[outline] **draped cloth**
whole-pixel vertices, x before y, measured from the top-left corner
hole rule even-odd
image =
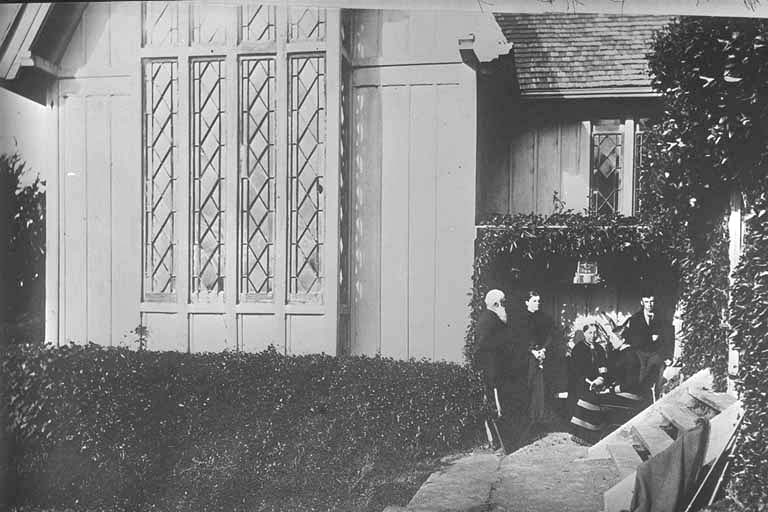
[[[696,489],[706,453],[710,429],[709,421],[704,420],[697,427],[679,434],[675,442],[663,451],[646,461],[637,468],[635,484],[635,490],[630,508],[631,512],[668,512],[678,510],[685,505]]]

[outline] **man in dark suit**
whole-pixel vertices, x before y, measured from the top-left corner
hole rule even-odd
[[[484,374],[487,393],[494,398],[497,409],[498,415],[502,415],[499,393],[503,376],[503,351],[509,332],[507,328],[507,316],[505,306],[506,302],[504,293],[494,288],[486,294],[485,300],[486,308],[479,315],[476,329],[477,351],[477,361]]]
[[[654,397],[658,397],[663,383],[663,369],[671,363],[671,359],[674,348],[673,341],[669,336],[667,327],[663,319],[659,318],[655,310],[655,293],[651,290],[643,290],[641,298],[642,308],[628,319],[625,325],[624,335],[628,344],[636,351],[641,363],[639,381],[648,383],[654,389]]]

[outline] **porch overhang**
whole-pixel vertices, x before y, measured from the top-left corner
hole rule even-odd
[[[648,86],[635,86],[633,87],[612,87],[590,88],[566,88],[544,89],[528,89],[520,90],[520,96],[525,99],[588,99],[611,98],[658,98],[662,95]]]
[[[0,86],[30,99],[43,103],[45,99],[45,90],[49,82],[60,75],[59,62],[88,2],[72,2],[70,3],[49,3],[7,4],[0,6]]]

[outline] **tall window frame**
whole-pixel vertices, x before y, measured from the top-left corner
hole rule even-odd
[[[638,213],[637,195],[639,155],[638,145],[642,143],[642,132],[643,120],[637,120],[631,117],[607,119],[590,120],[588,198],[589,214],[613,214],[617,213],[628,216]]]
[[[142,160],[143,204],[142,312],[166,312],[227,314],[228,338],[239,338],[237,314],[279,314],[277,341],[286,341],[287,314],[317,315],[336,312],[337,290],[332,289],[339,262],[325,249],[326,240],[337,240],[337,156],[327,158],[325,143],[338,135],[338,128],[327,124],[337,122],[338,115],[326,116],[325,110],[339,103],[328,90],[327,75],[339,70],[339,11],[308,7],[287,7],[245,2],[141,2],[142,29],[139,72],[143,84],[148,79],[147,69],[157,62],[174,61],[178,74],[174,91],[177,95],[173,144],[174,165],[172,206],[173,242],[171,249],[173,282],[172,293],[154,293],[147,272],[152,255],[146,214],[153,182],[146,155]],[[322,64],[321,89],[311,107],[321,111],[322,119],[308,122],[307,103],[292,102],[290,94],[302,88],[299,79],[290,77],[291,65],[303,59]],[[246,77],[246,66],[256,61],[267,64],[267,100],[254,115],[245,102],[264,91]],[[221,67],[216,94],[223,93],[212,114],[205,114],[207,91],[193,71],[209,70],[208,62]],[[301,175],[307,166],[298,153],[313,153],[306,145],[316,143],[320,148],[312,165],[312,175]],[[206,148],[209,128],[221,133],[220,140]],[[147,131],[143,128],[142,138],[147,156]],[[146,108],[142,105],[143,127],[147,124]],[[334,140],[329,149],[338,150],[339,141]],[[314,138],[298,139],[314,130]],[[260,147],[248,146],[259,137]],[[214,22],[207,25],[207,16],[213,16]],[[218,164],[211,168],[211,155]],[[214,176],[206,186],[206,175]],[[303,287],[294,283],[314,283]],[[300,238],[312,231],[313,237]],[[312,201],[305,199],[309,189]]]

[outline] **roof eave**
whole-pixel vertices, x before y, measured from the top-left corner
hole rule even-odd
[[[540,99],[581,99],[604,98],[614,98],[618,97],[629,98],[657,98],[662,95],[648,86],[619,86],[617,87],[600,87],[578,88],[553,88],[541,89],[521,88],[520,92],[521,98]]]

